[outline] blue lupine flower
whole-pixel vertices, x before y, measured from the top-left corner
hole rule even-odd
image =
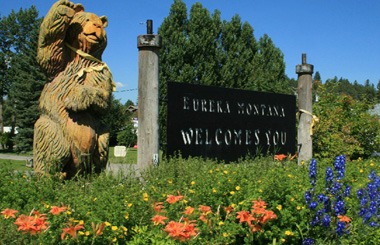
[[[309,190],[310,191],[306,191],[305,194],[305,199],[307,204],[309,204],[311,200],[311,191]]]
[[[326,172],[326,187],[330,186],[334,179],[334,175],[333,171],[331,167],[327,167]]]
[[[345,213],[344,206],[344,201],[340,198],[338,198],[338,200],[335,205],[334,208],[335,214],[337,215],[341,215]]]
[[[309,208],[311,209],[315,209],[317,207],[318,203],[313,201],[313,202],[310,203]]]
[[[302,245],[313,245],[314,244],[314,240],[310,238],[305,238],[302,243]]]
[[[309,178],[312,185],[314,186],[316,185],[317,169],[317,163],[315,159],[312,159],[310,163],[309,172]]]
[[[378,225],[379,224],[373,221],[371,222],[370,222],[369,226],[372,227],[377,227]]]
[[[337,224],[336,233],[340,236],[342,236],[345,228],[345,223],[340,221],[338,221]]]
[[[328,214],[325,214],[322,219],[322,224],[324,227],[328,227],[330,226],[331,218]]]
[[[347,185],[346,184],[346,188],[344,192],[344,196],[347,197],[350,195],[351,190],[351,186]]]
[[[360,200],[362,198],[364,194],[364,190],[363,189],[359,189],[357,192],[357,196]]]
[[[360,205],[363,207],[366,206],[367,202],[367,200],[366,196],[363,196],[360,201]]]
[[[322,203],[325,199],[325,195],[321,194],[319,194],[317,198],[318,202]]]
[[[336,194],[341,190],[342,184],[338,182],[334,182],[331,190],[331,193],[335,195]]]
[[[345,173],[345,162],[346,160],[344,155],[339,155],[341,156],[336,157],[334,164],[334,167],[337,172],[337,179],[339,180],[343,178]]]

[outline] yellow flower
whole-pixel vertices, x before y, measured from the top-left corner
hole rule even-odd
[[[301,210],[301,207],[299,206],[296,207],[297,210]]]
[[[228,171],[226,170],[223,171],[224,174],[228,174]]]
[[[261,183],[262,183],[262,180],[259,180],[256,182]]]
[[[128,235],[127,234],[128,229],[126,227],[122,226],[121,225],[121,229],[124,231],[124,235]]]
[[[293,198],[291,198],[290,201],[292,202],[296,199]]]
[[[195,193],[195,191],[191,189],[189,189],[190,194],[191,193]]]
[[[67,211],[66,214],[71,215],[73,213],[71,211]]]
[[[80,235],[83,235],[86,234],[82,231],[78,231],[79,236]]]
[[[293,175],[289,174],[288,175],[289,178],[293,178]]]
[[[236,193],[233,191],[231,191],[230,194],[233,195]]]
[[[47,204],[46,204],[43,206],[47,209],[51,207]]]
[[[277,205],[276,209],[277,208],[280,212],[282,209],[282,205]]]
[[[115,238],[117,237],[113,238],[112,242],[116,243],[117,242],[117,238]]]
[[[118,227],[117,226],[113,226],[110,228],[114,231],[118,230]]]
[[[229,233],[223,232],[223,237],[226,237],[224,238],[229,237]]]
[[[220,226],[224,225],[224,223],[225,222],[221,221],[217,224]]]
[[[360,169],[359,172],[362,173],[365,171],[362,169]]]
[[[146,192],[144,193],[143,194],[143,200],[147,202],[149,200],[149,196]]]
[[[213,193],[216,193],[217,191],[214,187],[212,190]]]
[[[261,189],[259,189],[259,192],[262,193],[264,191]]]
[[[105,226],[111,226],[111,224],[110,223],[106,221],[105,223],[104,221]]]
[[[172,184],[174,182],[171,180],[166,181],[169,183],[167,184]]]
[[[94,203],[97,199],[96,196],[93,200]]]
[[[235,189],[238,191],[241,189],[240,186],[236,186]]]
[[[283,238],[281,240],[282,243],[285,243],[286,240]]]
[[[285,235],[288,236],[292,236],[293,234],[294,233],[288,230],[286,232],[285,230]]]
[[[124,217],[127,221],[129,218],[129,214],[127,212]]]
[[[209,170],[209,173],[212,174],[213,172],[213,170]]]
[[[128,203],[127,205],[129,208],[132,207],[133,204],[132,203]]]
[[[85,233],[86,236],[89,236],[90,234],[89,230],[88,232],[87,230]]]
[[[82,220],[80,220],[79,223],[79,225],[84,225],[84,221]]]
[[[305,163],[305,161],[303,159],[301,162],[301,165],[304,165]]]
[[[236,206],[236,204],[232,203],[231,206],[233,208],[237,207]]]
[[[192,180],[191,185],[195,185],[195,181],[193,181]]]
[[[184,200],[183,198],[182,203],[186,204],[188,202],[185,198]]]

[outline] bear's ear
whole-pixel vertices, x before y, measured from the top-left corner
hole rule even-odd
[[[103,28],[106,28],[108,25],[108,20],[106,16],[102,16],[98,17],[100,18],[103,24]]]

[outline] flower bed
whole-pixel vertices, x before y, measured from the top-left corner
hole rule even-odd
[[[347,162],[343,155],[334,160],[314,160],[299,166],[294,161],[284,157],[273,159],[265,158],[243,161],[238,164],[218,164],[197,159],[175,159],[163,162],[160,166],[143,173],[144,182],[122,172],[116,176],[106,173],[96,176],[67,181],[60,180],[58,176],[38,180],[32,175],[12,171],[5,166],[1,166],[0,189],[0,241],[6,244],[142,244],[158,243],[167,244],[185,243],[196,244],[335,244],[338,239],[343,243],[376,243],[380,238],[378,230],[380,207],[379,181],[380,165],[379,160],[360,160]]]

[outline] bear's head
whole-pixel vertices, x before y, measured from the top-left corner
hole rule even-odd
[[[108,19],[104,16],[99,17],[95,14],[81,11],[76,13],[73,18],[67,31],[65,41],[72,46],[101,60],[101,56],[107,44],[107,38],[105,29],[108,24]]]

